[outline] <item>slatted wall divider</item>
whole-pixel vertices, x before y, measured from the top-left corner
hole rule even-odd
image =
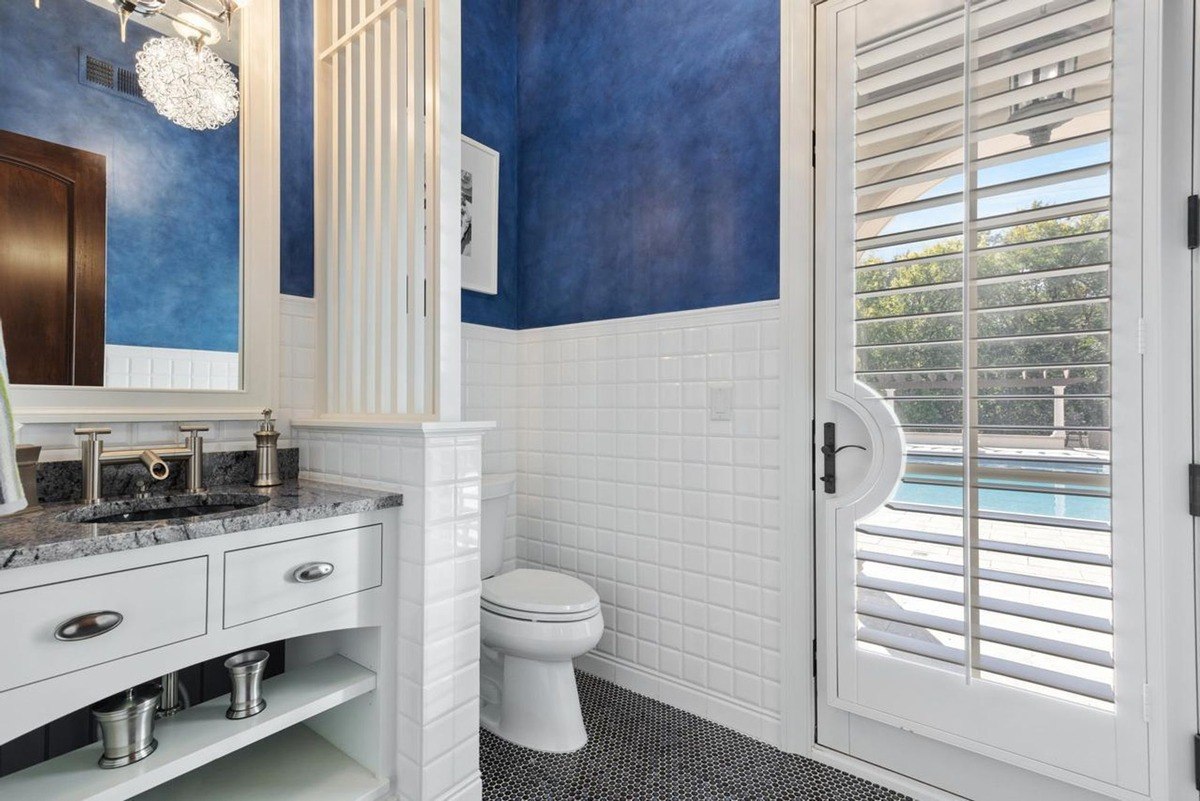
[[[427,416],[433,405],[427,394],[431,321],[425,306],[425,185],[419,177],[426,173],[423,69],[424,31],[408,8],[420,6],[413,0],[324,0],[318,15],[318,92],[318,252],[323,258],[321,287],[324,391],[322,414],[356,416]]]

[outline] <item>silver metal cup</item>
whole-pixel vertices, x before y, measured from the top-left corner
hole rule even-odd
[[[159,688],[147,683],[110,697],[93,707],[92,716],[100,726],[103,743],[103,753],[98,764],[103,768],[118,768],[138,762],[153,753],[158,744],[153,735],[155,712],[158,706]]]
[[[227,719],[236,720],[247,718],[258,714],[265,708],[266,702],[262,695],[261,682],[269,654],[266,650],[254,650],[230,656],[224,664],[229,674],[232,686],[230,706],[226,713]]]

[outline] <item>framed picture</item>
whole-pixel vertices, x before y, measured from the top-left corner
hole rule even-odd
[[[497,295],[498,208],[500,153],[464,136],[462,151],[461,228],[462,288],[486,294]]]

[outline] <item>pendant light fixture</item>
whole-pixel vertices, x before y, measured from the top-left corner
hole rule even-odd
[[[162,37],[148,40],[136,56],[136,69],[142,94],[162,116],[183,127],[194,130],[213,130],[228,124],[237,117],[240,105],[237,79],[230,65],[218,56],[201,40],[191,41],[181,38]]]
[[[121,41],[126,41],[127,23],[135,14],[143,18],[161,17],[170,21],[179,36],[148,39],[136,56],[136,70],[142,95],[162,116],[183,127],[194,130],[215,130],[233,121],[241,108],[237,77],[231,66],[210,48],[222,39],[220,26],[224,27],[226,36],[231,36],[234,17],[249,0],[172,0],[186,10],[167,10],[169,0],[110,0],[118,16]],[[34,0],[35,8],[40,8],[41,0]]]

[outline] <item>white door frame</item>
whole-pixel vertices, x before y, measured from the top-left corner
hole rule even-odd
[[[1144,158],[1145,362],[1145,460],[1148,710],[1150,721],[1150,798],[1163,801],[1198,799],[1192,741],[1198,725],[1196,572],[1200,565],[1193,539],[1194,520],[1188,515],[1186,466],[1200,450],[1200,433],[1191,425],[1194,413],[1190,371],[1179,368],[1192,362],[1193,350],[1200,357],[1200,325],[1193,334],[1191,293],[1179,291],[1191,275],[1193,256],[1185,247],[1184,199],[1192,192],[1192,170],[1177,165],[1200,165],[1200,148],[1193,154],[1192,128],[1200,129],[1200,93],[1193,99],[1192,73],[1194,17],[1192,0],[1146,0],[1144,127]],[[781,0],[781,333],[783,353],[782,514],[786,582],[783,597],[782,745],[785,749],[837,767],[918,798],[947,799],[955,797],[910,778],[816,744],[813,667],[815,630],[812,427],[814,346],[813,257],[814,0]],[[1200,310],[1200,286],[1197,286],[1195,307]]]

